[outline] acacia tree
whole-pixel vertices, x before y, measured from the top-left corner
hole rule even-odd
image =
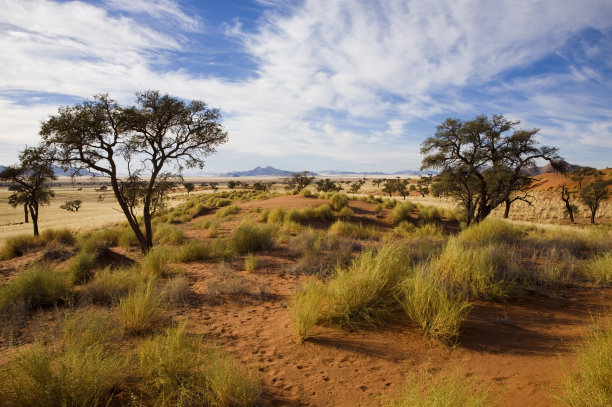
[[[520,122],[507,120],[501,115],[492,115],[491,117],[479,116],[472,120],[464,122],[457,119],[448,119],[437,127],[435,135],[426,139],[421,146],[421,153],[425,155],[422,164],[422,169],[441,169],[440,175],[436,179],[436,189],[440,193],[458,198],[465,210],[468,224],[483,221],[499,204],[506,203],[508,212],[511,203],[519,199],[528,199],[522,194],[527,185],[531,185],[529,170],[534,168],[538,159],[547,160],[556,168],[560,168],[561,159],[558,155],[556,148],[538,145],[534,138],[539,129],[523,130],[513,130]]]
[[[33,232],[35,236],[39,236],[38,224],[39,210],[40,206],[49,204],[54,193],[50,188],[49,181],[56,179],[52,166],[52,159],[53,155],[48,149],[43,146],[36,147],[27,147],[19,154],[19,164],[6,167],[0,174],[0,179],[12,182],[17,185],[17,189],[9,198],[9,204],[14,207],[22,205],[29,211],[33,226]]]
[[[170,169],[180,174],[183,168],[204,167],[204,158],[214,152],[217,146],[227,141],[227,135],[220,123],[221,116],[218,109],[208,107],[203,101],[195,100],[188,103],[166,94],[162,96],[157,90],[137,93],[136,106],[122,107],[106,94],[94,96],[94,100],[88,100],[74,106],[60,108],[57,115],[51,117],[41,126],[41,134],[45,142],[58,150],[57,161],[65,167],[74,167],[92,170],[108,178],[115,197],[129,224],[139,241],[142,252],[146,253],[153,245],[151,219],[156,210],[160,208],[164,194],[159,191],[167,191]],[[138,217],[134,210],[135,206],[142,206],[142,220],[145,230],[141,230]],[[118,176],[123,166],[129,175],[123,180]]]
[[[290,177],[286,179],[287,189],[296,189],[298,192],[305,188],[313,182],[315,178],[314,176],[309,176],[309,171],[304,171],[300,173],[295,173]]]
[[[315,185],[315,189],[319,192],[328,192],[341,191],[342,187],[340,185],[333,181],[329,178],[324,178],[326,179],[321,179],[316,182]]]
[[[596,214],[602,201],[609,199],[610,195],[609,186],[612,185],[612,180],[607,180],[603,179],[601,172],[597,172],[593,177],[593,181],[583,186],[580,191],[580,197],[583,203],[588,207],[591,212],[590,220],[593,225],[595,222]]]

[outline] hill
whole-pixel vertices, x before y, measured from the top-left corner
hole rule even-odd
[[[291,171],[281,170],[270,166],[262,167],[258,166],[252,170],[246,171],[229,172],[221,175],[228,177],[244,177],[261,176],[265,176],[288,177],[299,171]],[[308,172],[312,175],[317,175],[316,173]]]

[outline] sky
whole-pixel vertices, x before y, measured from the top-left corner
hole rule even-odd
[[[74,105],[103,92],[125,105],[134,104],[135,92],[153,89],[188,100],[199,99],[221,110],[229,141],[206,159],[205,172],[223,172],[269,165],[286,170],[397,171],[420,168],[420,144],[435,133],[436,126],[449,117],[469,120],[480,115],[502,114],[521,123],[520,128],[539,128],[538,139],[542,144],[558,147],[561,156],[572,163],[603,168],[612,165],[612,1],[608,0],[234,0],[175,1],[171,0],[98,0],[90,1],[0,0],[0,164],[14,164],[22,147],[39,143],[39,125],[62,106]]]

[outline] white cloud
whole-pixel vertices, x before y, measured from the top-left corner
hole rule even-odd
[[[176,1],[108,0],[98,6],[78,1],[58,3],[46,0],[0,1],[0,46],[4,53],[0,57],[0,91],[22,90],[89,97],[94,93],[107,92],[125,103],[131,102],[134,91],[153,88],[186,98],[201,98],[225,111],[230,141],[223,149],[238,154],[276,155],[307,154],[353,162],[356,167],[365,162],[404,169],[405,157],[418,158],[418,142],[427,135],[410,126],[413,122],[442,115],[465,115],[465,119],[489,109],[522,117],[535,126],[540,115],[579,122],[574,130],[588,134],[600,119],[588,119],[610,109],[609,103],[598,110],[588,96],[580,96],[567,84],[604,82],[610,78],[593,67],[575,65],[565,73],[543,76],[531,75],[493,86],[509,69],[523,68],[549,54],[558,52],[571,38],[585,29],[611,30],[612,3],[606,0],[593,0],[577,3],[573,0],[532,1],[528,0],[489,1],[309,0],[297,3],[280,0],[258,0],[270,8],[261,18],[258,32],[246,32],[238,23],[227,32],[243,43],[245,52],[258,63],[256,71],[244,80],[230,80],[168,69],[165,61],[188,49],[186,38],[192,30],[202,30],[201,21]],[[10,128],[18,120],[36,117],[38,121],[53,113],[55,106],[37,105],[16,109],[8,99],[0,104],[0,129]],[[18,140],[27,125],[0,135],[1,140]],[[464,96],[469,88],[479,89],[485,101]],[[612,136],[610,126],[596,126],[604,138]],[[184,31],[168,30],[163,20],[174,22]],[[584,136],[579,140],[586,144],[596,142],[596,138]],[[602,55],[594,46],[584,53]],[[561,136],[558,125],[546,127]],[[577,97],[567,101],[567,91]]]

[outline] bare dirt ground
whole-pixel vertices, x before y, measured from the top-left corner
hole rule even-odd
[[[361,406],[378,405],[381,397],[392,398],[400,392],[407,374],[423,378],[429,375],[445,375],[456,370],[487,386],[497,406],[548,406],[554,404],[553,394],[565,369],[574,367],[575,349],[600,315],[607,315],[612,308],[612,290],[584,287],[567,287],[550,296],[529,295],[506,303],[477,302],[455,348],[446,347],[424,336],[418,328],[400,315],[393,324],[372,329],[342,330],[317,326],[314,337],[299,345],[293,326],[289,305],[291,296],[308,277],[293,274],[290,267],[296,260],[289,258],[286,248],[282,245],[276,249],[257,253],[258,267],[251,273],[244,271],[244,258],[239,258],[230,264],[242,286],[238,294],[216,294],[214,286],[218,264],[211,262],[195,262],[182,265],[191,287],[190,301],[173,311],[173,319],[189,318],[189,329],[227,348],[242,362],[259,370],[264,386],[262,405],[279,406]],[[321,205],[327,201],[297,196],[285,196],[241,204],[239,217],[256,209],[281,206],[286,209]],[[351,201],[351,206],[359,220],[385,228],[392,227],[383,219],[375,217],[374,205]],[[25,263],[35,260],[37,253],[0,263],[0,279],[4,280]],[[219,234],[229,235],[240,219],[222,223]],[[208,239],[202,231],[185,229],[188,238]],[[31,318],[53,319],[53,311],[46,311]]]
[[[264,404],[283,406],[333,406],[376,405],[381,395],[392,397],[400,391],[407,373],[423,377],[429,374],[445,374],[457,369],[490,388],[494,398],[499,406],[547,406],[553,403],[552,394],[559,384],[563,366],[573,366],[575,346],[580,343],[598,315],[607,313],[612,305],[612,290],[577,288],[567,288],[550,297],[530,296],[503,304],[488,302],[477,302],[457,346],[449,348],[427,338],[406,319],[400,318],[391,326],[350,331],[319,327],[313,338],[299,345],[293,328],[289,305],[291,296],[306,277],[290,274],[291,261],[283,248],[258,254],[260,265],[253,273],[247,273],[241,260],[236,260],[232,266],[246,281],[247,293],[211,297],[209,282],[214,279],[214,263],[190,264],[186,268],[193,293],[188,312],[192,329],[232,350],[239,359],[259,369],[265,386]],[[250,202],[240,206],[244,213],[256,207],[267,208],[278,206],[289,208],[321,205],[324,201],[295,196]],[[384,224],[382,220],[374,218],[372,205],[352,202],[351,206],[365,218]]]

